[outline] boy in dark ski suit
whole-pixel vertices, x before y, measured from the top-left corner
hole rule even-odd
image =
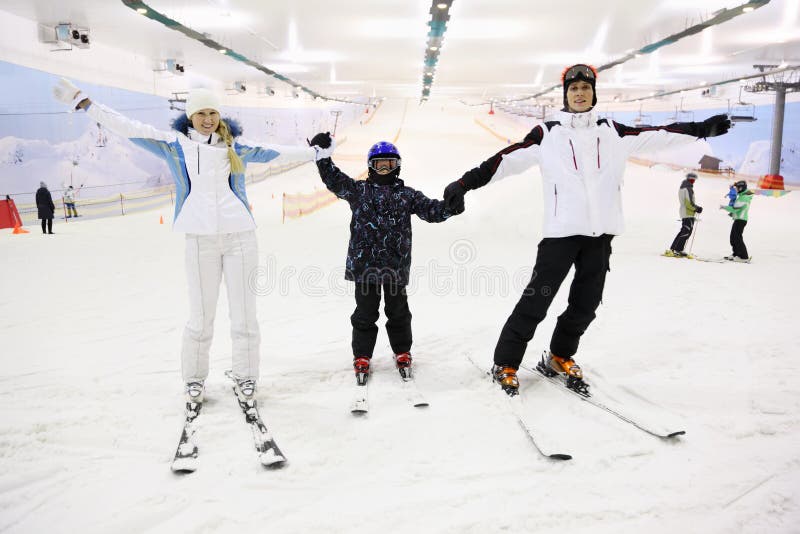
[[[353,364],[359,383],[366,381],[378,331],[379,305],[383,293],[385,313],[387,317],[386,328],[397,368],[403,376],[411,376],[411,350],[412,341],[411,318],[406,291],[410,273],[412,238],[411,215],[415,214],[426,222],[442,222],[464,210],[446,208],[443,201],[426,198],[424,194],[405,185],[399,177],[401,162],[399,151],[392,143],[380,142],[373,145],[368,154],[368,179],[356,181],[339,170],[330,159],[334,148],[330,133],[319,133],[308,143],[317,151],[316,162],[320,175],[327,188],[339,198],[349,202],[352,212],[345,278],[355,283],[356,308],[351,317]]]

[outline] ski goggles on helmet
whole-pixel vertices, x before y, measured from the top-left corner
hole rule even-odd
[[[562,82],[567,83],[582,77],[585,81],[594,81],[596,77],[595,71],[588,65],[580,64],[567,68],[562,76]]]
[[[399,167],[401,162],[400,158],[396,158],[392,157],[388,158],[378,157],[370,160],[368,164],[369,168],[377,172],[390,172],[394,170]]]

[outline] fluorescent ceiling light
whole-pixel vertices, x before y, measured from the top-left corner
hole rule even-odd
[[[750,6],[745,6],[742,11],[745,13],[748,13],[753,11],[754,9],[754,7]]]
[[[250,23],[252,23],[253,13],[247,13],[224,10],[210,6],[202,6],[200,7],[183,7],[179,10],[164,10],[164,14],[172,18],[193,29],[205,31],[209,30],[230,29],[240,29]]]
[[[449,7],[448,4],[444,3],[439,3],[438,5],[437,3],[437,8],[442,9],[446,9]]]
[[[137,13],[141,14],[145,14],[149,11],[145,8],[138,8],[136,9]]]
[[[271,70],[282,74],[295,73],[301,73],[310,72],[312,69],[308,66],[302,64],[290,63],[273,63],[269,64],[264,64],[264,66]]]
[[[225,49],[219,49],[218,51],[222,54],[226,54],[227,52],[227,50]]]

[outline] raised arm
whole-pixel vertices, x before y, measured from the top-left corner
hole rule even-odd
[[[727,115],[719,114],[700,122],[673,123],[665,126],[633,127],[611,121],[612,125],[622,140],[623,145],[628,154],[657,151],[678,146],[691,144],[698,139],[717,136],[725,134],[730,127],[730,121]]]
[[[411,213],[415,214],[421,219],[427,222],[434,223],[442,222],[454,215],[462,212],[458,211],[450,211],[443,200],[431,199],[427,197],[420,191],[412,190],[412,196]]]
[[[448,208],[463,211],[464,202],[463,198],[467,191],[481,187],[496,179],[523,172],[535,164],[538,159],[538,150],[544,135],[544,129],[542,125],[538,125],[526,135],[522,142],[510,145],[483,162],[479,166],[468,171],[458,180],[448,185],[444,192],[444,200]]]
[[[335,166],[331,160],[331,156],[335,148],[335,144],[329,133],[317,133],[308,143],[310,147],[315,153],[315,158],[319,173],[323,182],[329,190],[339,198],[349,201],[355,200],[357,183]]]
[[[174,132],[164,132],[151,126],[129,118],[103,105],[93,102],[79,89],[63,77],[53,89],[53,93],[56,99],[69,106],[70,111],[81,109],[86,111],[87,115],[104,127],[117,134],[132,140],[139,139],[171,142],[175,140],[176,136]]]
[[[312,147],[306,146],[288,146],[280,145],[256,146],[243,140],[240,142],[236,143],[236,151],[245,163],[266,163],[274,160],[280,158],[280,163],[309,162],[315,160],[315,152]]]

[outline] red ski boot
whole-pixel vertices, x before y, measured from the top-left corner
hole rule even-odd
[[[353,364],[354,371],[356,376],[357,384],[360,386],[366,385],[369,376],[370,370],[370,358],[365,356],[360,357],[354,357]]]
[[[405,353],[396,354],[394,358],[396,366],[400,374],[403,379],[408,379],[412,378],[412,358],[409,352],[403,352]]]

